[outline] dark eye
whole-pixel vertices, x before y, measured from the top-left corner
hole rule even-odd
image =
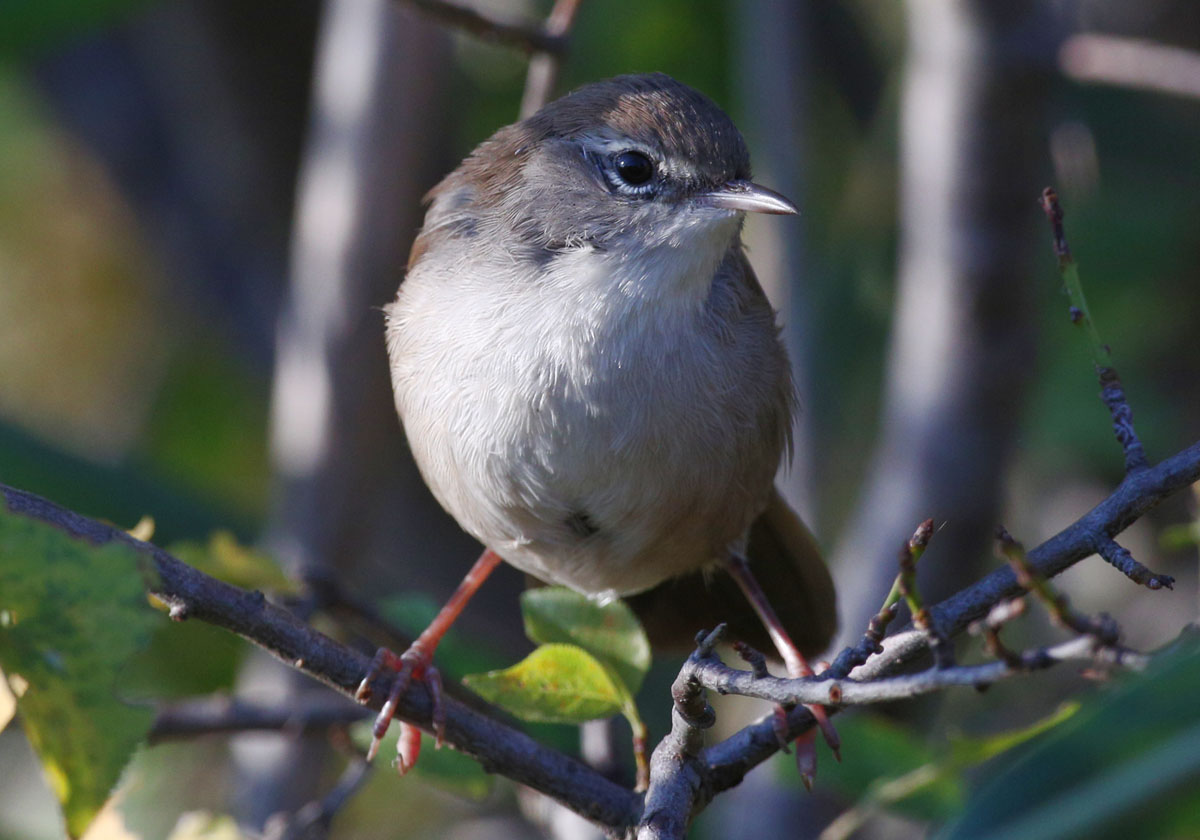
[[[627,151],[618,155],[614,162],[616,171],[619,177],[627,184],[634,186],[642,185],[649,181],[654,175],[654,166],[651,160],[645,155],[639,152]]]

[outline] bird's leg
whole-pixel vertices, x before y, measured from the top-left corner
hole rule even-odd
[[[356,692],[356,699],[363,703],[371,698],[371,684],[385,668],[396,672],[387,698],[373,725],[373,740],[368,752],[368,761],[373,758],[394,716],[397,704],[413,679],[425,680],[429,688],[432,706],[432,721],[437,747],[441,746],[444,736],[445,716],[441,698],[442,686],[439,671],[431,664],[434,651],[447,631],[461,613],[467,603],[503,558],[490,549],[486,549],[430,624],[403,654],[398,656],[386,647],[378,650]],[[420,731],[401,721],[398,768],[402,775],[415,763],[420,747]]]
[[[727,569],[739,586],[765,626],[791,677],[795,678],[811,676],[813,672],[806,659],[790,638],[750,568],[746,557],[731,552],[726,564]],[[823,705],[806,706],[814,717],[836,759],[840,760],[840,739]],[[786,731],[786,718],[776,714],[777,730],[781,720]],[[797,749],[804,753],[806,745],[798,738]],[[808,761],[810,757],[798,754],[798,761]],[[805,780],[806,786],[811,785],[811,773]]]

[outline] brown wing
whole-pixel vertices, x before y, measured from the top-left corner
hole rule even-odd
[[[836,600],[832,579],[812,534],[775,490],[766,509],[751,526],[747,553],[751,568],[794,642],[807,657],[824,652],[837,629]],[[729,624],[729,638],[742,640],[772,657],[775,650],[763,626],[733,579],[722,569],[672,579],[648,591],[626,599],[645,625],[655,649],[686,650],[694,646],[695,633],[723,622]]]

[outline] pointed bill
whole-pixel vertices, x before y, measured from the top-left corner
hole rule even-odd
[[[712,191],[699,196],[700,201],[709,206],[738,211],[785,215],[798,214],[798,208],[784,196],[772,190],[747,180],[733,180]]]

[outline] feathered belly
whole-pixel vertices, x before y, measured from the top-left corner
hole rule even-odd
[[[516,372],[500,364],[485,372],[463,373],[454,384],[455,398],[441,405],[420,397],[428,385],[399,389],[397,399],[417,463],[436,497],[465,529],[517,567],[544,580],[591,593],[609,591],[627,595],[717,560],[743,533],[764,503],[779,456],[778,447],[749,445],[747,430],[737,428],[735,413],[713,405],[713,393],[700,393],[680,375],[638,375],[637,367],[602,376],[594,370],[582,382],[557,366],[542,364],[519,385],[502,384]]]
[[[408,309],[435,303],[421,300],[424,288],[389,310],[389,342],[397,404],[417,463],[435,496],[466,530],[517,567],[544,580],[587,592],[633,593],[720,559],[765,505],[787,432],[790,387],[769,311],[743,338],[707,334],[695,318],[651,318],[639,311],[621,324],[610,318],[586,320],[591,309],[540,304],[528,313],[467,311],[439,301],[440,330],[407,331]]]

